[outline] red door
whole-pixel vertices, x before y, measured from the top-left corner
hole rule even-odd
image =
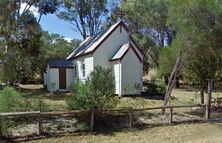
[[[66,68],[59,68],[59,88],[62,89],[66,89]]]

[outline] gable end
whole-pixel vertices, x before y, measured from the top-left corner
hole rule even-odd
[[[78,55],[79,56],[75,56],[69,59],[70,60],[77,59],[77,58],[91,54],[92,54],[105,42],[103,41],[107,41],[105,40],[110,37],[110,36],[119,26],[125,29],[127,32],[128,34],[129,31],[127,27],[124,23],[125,22],[120,21],[115,27],[116,28],[114,28],[106,35],[107,36],[103,38],[101,42],[100,41],[98,45],[96,45],[96,46],[92,51]]]

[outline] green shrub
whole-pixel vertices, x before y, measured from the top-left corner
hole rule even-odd
[[[145,87],[146,85],[147,91],[151,92],[155,92],[165,94],[166,90],[166,86],[164,82],[160,80],[155,80],[155,82],[153,83],[144,84]]]
[[[1,91],[0,92],[0,112],[11,112],[22,111],[22,110],[24,107],[24,99],[19,92],[14,89],[15,88],[10,87],[6,87]]]
[[[93,71],[84,83],[78,80],[75,81],[71,88],[72,92],[72,96],[67,97],[67,104],[69,109],[88,109],[86,110],[95,109],[106,109],[115,107],[117,104],[118,99],[113,95],[115,90],[115,83],[112,71],[111,69],[105,69],[99,66],[95,67],[94,71]]]
[[[66,100],[68,107],[68,109],[89,109],[90,107],[90,102],[91,98],[90,96],[91,92],[90,94],[89,84],[87,80],[85,84],[79,81],[80,80],[75,80],[74,84],[71,87],[72,95],[67,97],[67,100]]]
[[[166,91],[166,86],[164,82],[160,80],[156,80],[154,84],[155,84],[156,88],[156,90],[160,92],[161,93],[165,93]]]
[[[5,87],[4,89],[0,91],[0,112],[12,112],[23,111],[25,103],[24,105],[24,99],[19,92],[14,89],[15,88],[9,87]],[[1,126],[2,133],[6,136],[10,134],[12,127],[14,127],[16,124],[16,119],[7,119],[1,118],[0,126]]]

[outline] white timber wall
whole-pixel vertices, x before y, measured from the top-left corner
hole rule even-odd
[[[115,83],[115,94],[121,95],[122,91],[121,93],[121,62],[120,64],[117,60],[115,63],[113,62],[114,71]]]
[[[79,79],[83,82],[85,82],[86,79],[93,70],[94,68],[94,57],[90,56],[88,57],[83,57],[73,61],[74,65],[76,65],[77,77]],[[85,65],[85,78],[83,75],[83,62]]]
[[[108,60],[111,59],[113,55],[117,52],[120,47],[121,46],[129,41],[129,36],[126,30],[122,27],[122,31],[120,34],[120,27],[119,27],[106,39],[94,53],[93,55],[94,59],[94,64],[95,66],[99,65],[105,68],[112,68],[112,63]]]
[[[143,74],[143,64],[141,63],[136,55],[131,48],[130,48],[126,55],[124,57],[121,62],[122,68],[122,82],[121,86],[122,90],[122,94],[128,94],[132,95],[137,94],[141,94],[143,84],[142,80]],[[134,86],[137,84],[139,84],[140,87],[139,90]],[[126,89],[128,90],[123,90]]]
[[[66,68],[66,89],[69,90],[70,90],[70,87],[74,81],[74,70],[71,68]]]
[[[57,68],[49,68],[47,71],[47,76],[48,78],[47,83],[47,87],[48,91],[52,92],[58,90],[59,90],[59,69]],[[54,86],[55,87],[52,86],[53,84]]]

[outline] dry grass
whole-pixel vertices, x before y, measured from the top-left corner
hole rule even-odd
[[[31,110],[38,110],[39,108],[39,100],[41,100],[43,108],[46,111],[55,111],[66,110],[66,104],[65,100],[69,93],[50,93],[45,90],[42,85],[21,85],[21,89],[20,90],[23,95],[33,106]]]
[[[142,143],[146,142],[159,143],[159,142],[170,143],[184,142],[191,143],[222,143],[222,123],[212,123],[190,122],[189,124],[185,122],[176,125],[170,126],[163,124],[153,124],[153,122],[162,122],[168,120],[167,116],[163,118],[158,115],[159,111],[155,111],[141,116],[141,120],[149,124],[138,129],[137,127],[130,130],[124,129],[113,129],[106,131],[102,133],[83,135],[73,135],[59,136],[51,138],[33,141],[30,142],[35,143],[74,143],[114,143],[135,143],[133,142]],[[23,89],[22,92],[24,96],[28,98],[32,97],[36,102],[40,99],[49,106],[49,109],[56,110],[65,110],[66,108],[65,99],[68,94],[53,94],[49,93],[44,90],[40,89]],[[197,104],[200,101],[197,90],[191,89],[177,89],[172,92],[173,97],[170,104],[177,105]],[[163,100],[151,100],[146,98],[140,97],[132,98],[126,97],[122,97],[117,107],[128,107],[141,108],[155,106],[163,106]],[[187,112],[192,109],[188,109],[186,110],[175,110],[174,120],[179,121],[183,119],[190,118],[192,121],[193,116]],[[221,96],[221,93],[214,93],[213,97]],[[176,114],[181,112],[181,115]],[[157,115],[155,119],[155,114]]]
[[[59,138],[52,138],[34,141],[31,142],[33,143],[74,143],[72,142],[79,143],[136,143],[144,143],[148,142],[155,143],[162,143],[160,142],[169,143],[176,143],[180,142],[193,143],[220,143],[222,142],[222,138],[221,134],[222,130],[222,124],[220,123],[201,123],[197,124],[184,124],[172,126],[161,126],[153,127],[151,126],[144,129],[140,129],[126,130],[119,132],[113,132],[105,134],[90,135],[84,135],[80,136],[78,135],[58,137]]]

